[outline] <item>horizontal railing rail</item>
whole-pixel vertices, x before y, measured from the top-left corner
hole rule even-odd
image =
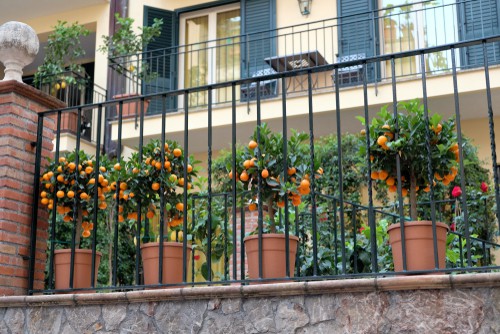
[[[293,281],[424,273],[454,273],[499,270],[500,266],[494,264],[490,249],[498,246],[492,238],[498,221],[500,205],[493,113],[492,86],[489,80],[490,73],[488,47],[500,40],[500,36],[480,39],[359,59],[211,84],[41,112],[39,121],[37,149],[41,150],[43,125],[55,120],[55,148],[52,163],[37,155],[34,197],[35,210],[50,209],[46,290],[34,290],[30,281],[30,293],[44,292],[141,289],[151,287]],[[422,64],[430,53],[447,50],[454,54],[467,47],[479,47],[484,53],[480,69],[484,74],[485,117],[490,133],[492,173],[491,187],[480,185],[490,195],[481,197],[467,193],[471,175],[465,174],[464,150],[469,144],[461,135],[461,114],[456,65],[447,79],[455,84],[453,94],[445,97],[455,118],[455,128],[442,129],[457,136],[457,152],[462,155],[454,165],[459,176],[456,183],[463,190],[455,201],[449,202],[450,191],[440,193],[442,185],[430,186],[429,201],[420,208],[420,218],[431,221],[434,241],[438,218],[457,219],[456,232],[448,234],[446,250],[448,261],[445,267],[436,266],[425,270],[410,270],[404,260],[402,270],[394,270],[389,259],[394,252],[386,243],[385,231],[393,222],[406,222],[408,215],[402,186],[391,197],[397,206],[378,206],[372,188],[371,159],[368,155],[348,171],[360,169],[354,182],[366,184],[357,190],[360,200],[352,200],[348,173],[342,170],[353,152],[345,152],[340,144],[323,153],[332,155],[322,162],[316,161],[323,145],[315,135],[315,93],[313,89],[314,73],[325,70],[333,73],[337,83],[342,69],[360,65],[365,73],[370,65],[416,57]],[[307,111],[303,116],[305,132],[299,140],[291,133],[287,108],[290,102],[287,94],[281,94],[281,128],[269,143],[272,132],[263,123],[264,107],[259,88],[264,81],[276,80],[282,83],[299,76],[307,77]],[[62,116],[76,109],[79,122],[86,111],[91,111],[97,122],[95,151],[82,153],[81,134],[76,134],[75,154],[60,152]],[[110,112],[117,113],[115,134],[111,134],[118,153],[133,145],[122,140],[125,104],[136,103],[139,136],[134,153],[127,156],[108,157],[101,151],[100,138],[105,129],[102,121]],[[58,279],[54,272],[55,253],[62,241],[70,243],[70,266],[75,267],[76,249],[83,247],[91,250],[90,286],[84,288],[75,286],[79,273],[73,268],[67,287],[56,287]],[[248,234],[253,235],[260,249],[265,246],[267,235],[274,230],[282,234],[286,251],[297,248],[297,256],[285,256],[273,266],[284,269],[284,273],[266,278],[263,263],[269,259],[258,250],[256,254],[257,270],[250,272],[250,251],[244,240]],[[212,92],[219,88],[230,89],[231,105],[224,117],[231,119],[228,155],[215,159],[215,133]],[[256,86],[255,132],[247,148],[240,145],[241,116],[236,112],[238,89],[252,84]],[[203,132],[206,137],[203,152],[194,151],[189,141],[196,135],[191,132],[189,95],[207,91],[208,105],[203,111],[208,124]],[[175,141],[168,137],[168,100],[171,96],[184,101],[183,129]],[[336,101],[331,110],[333,134],[339,144],[344,142],[342,123],[344,94],[338,89],[330,93]],[[146,103],[162,105],[160,131],[155,135],[145,132]],[[147,282],[143,246],[153,240],[159,240],[153,280]],[[163,259],[173,253],[169,243],[180,245],[180,259],[176,266],[181,268],[181,278],[174,282],[163,281],[174,264],[163,264]],[[368,100],[368,79],[365,75],[362,88],[364,116],[369,121],[376,117]],[[355,140],[369,154],[376,133],[367,132]],[[430,100],[426,90],[427,71],[418,78],[422,87],[422,110],[428,111]],[[393,107],[403,101],[397,99],[398,82],[392,66]],[[37,240],[35,232],[31,241],[31,271],[33,271]],[[429,159],[428,150],[431,141],[426,139],[423,144],[422,159]],[[193,154],[204,157],[202,177]],[[439,211],[446,205],[455,205],[455,214]],[[404,258],[411,251],[403,240],[401,252]],[[398,170],[393,179],[401,185],[404,175]],[[40,215],[32,217],[32,229],[37,228]],[[98,251],[103,253],[101,265],[96,267]],[[429,122],[430,116],[423,113],[423,120]],[[482,171],[485,183],[490,174]],[[396,119],[404,116],[394,109]],[[486,234],[475,236],[474,229]]]

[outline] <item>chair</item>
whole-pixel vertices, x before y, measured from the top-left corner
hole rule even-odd
[[[359,64],[360,65],[355,65],[347,67],[339,68],[338,73],[339,86],[345,86],[361,84],[363,82],[364,76],[363,65]],[[358,54],[346,55],[339,58],[339,63],[357,60],[366,58],[366,53],[360,53]],[[335,85],[335,71],[332,71],[332,80]]]
[[[277,95],[278,79],[260,80],[260,99],[266,99],[274,97]],[[241,85],[241,101],[246,101],[255,100],[257,97],[257,82],[252,82],[250,85]],[[251,77],[254,78],[273,74],[277,73],[274,69],[270,68],[259,70],[253,73]]]

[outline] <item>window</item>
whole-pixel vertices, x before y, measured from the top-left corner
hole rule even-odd
[[[180,49],[179,63],[180,73],[179,83],[185,88],[201,86],[213,83],[235,80],[240,78],[241,68],[241,49],[240,45],[241,21],[239,4],[232,4],[184,14],[180,15],[180,44],[185,46]],[[202,106],[208,103],[207,91],[189,94],[189,106]],[[231,88],[215,90],[213,98],[213,103],[231,101]]]

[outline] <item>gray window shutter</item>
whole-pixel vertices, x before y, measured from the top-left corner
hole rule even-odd
[[[499,20],[500,14],[500,6],[497,0],[474,0],[460,3],[458,13],[460,25],[460,40],[471,40],[500,34],[500,24]],[[465,67],[472,67],[482,65],[484,62],[483,48],[481,44],[476,46],[468,47],[463,50],[461,54],[462,65]],[[500,43],[496,42],[487,46],[488,58],[489,63],[500,63]]]
[[[242,30],[242,43],[241,52],[242,64],[241,77],[244,78],[267,74],[272,72],[270,65],[266,63],[264,59],[276,55],[276,0],[241,0]],[[277,92],[277,80],[268,80],[261,83],[261,98],[267,98],[276,96]],[[241,96],[242,100],[255,99],[256,94],[255,89],[255,85],[247,87],[242,87],[242,92]]]
[[[177,63],[177,51],[174,47],[177,33],[176,24],[176,17],[175,12],[146,6],[144,8],[144,25],[149,26],[153,24],[155,18],[163,18],[162,34],[148,45],[144,56],[146,62],[152,72],[158,73],[151,81],[143,83],[143,90],[144,94],[154,93],[168,91],[176,89],[176,80],[175,76]],[[162,103],[160,99],[156,99],[151,102],[148,113],[159,113],[162,109]],[[168,112],[176,108],[177,98],[167,98],[167,104],[166,108]]]
[[[373,16],[377,14],[373,10],[377,8],[377,0],[338,0],[338,11],[340,19],[340,24],[338,30],[338,62],[375,56],[378,52],[377,35],[377,27],[376,20]],[[342,75],[351,80],[346,81],[340,80],[344,84],[359,84],[362,79],[358,74],[349,73],[346,69]],[[371,63],[368,67],[368,80],[371,81],[375,80],[375,66]]]
[[[242,12],[242,33],[243,37],[242,42],[243,46],[242,51],[243,72],[241,77],[251,77],[253,73],[270,67],[264,60],[264,59],[275,55],[276,49],[275,31],[271,31],[276,28],[276,0],[241,0]]]

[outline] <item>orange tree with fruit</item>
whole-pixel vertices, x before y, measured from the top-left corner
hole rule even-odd
[[[398,103],[397,126],[396,130],[396,118],[393,113],[388,111],[386,106],[382,107],[369,125],[369,134],[370,142],[369,151],[371,163],[371,177],[379,186],[388,188],[389,192],[397,192],[398,182],[401,182],[402,194],[405,197],[409,195],[410,209],[410,216],[413,220],[417,220],[417,197],[420,192],[430,192],[430,183],[436,184],[441,181],[445,186],[454,180],[458,172],[457,165],[459,158],[457,139],[454,119],[444,121],[439,114],[430,115],[427,124],[424,113],[424,108],[419,99]],[[396,155],[400,157],[401,177],[398,181],[396,167]],[[429,180],[428,174],[429,158],[433,175],[432,180]],[[363,157],[367,157],[366,146],[361,146],[360,153]],[[427,147],[427,131],[430,138],[430,158]],[[365,125],[367,121],[362,117],[357,118]],[[366,135],[365,128],[360,133]]]
[[[67,153],[55,160],[50,160],[41,178],[41,185],[40,200],[41,204],[47,207],[51,213],[57,213],[56,221],[75,224],[76,232],[75,247],[80,248],[81,237],[88,238],[94,228],[93,223],[94,214],[97,209],[98,221],[105,219],[111,190],[109,179],[109,161],[103,156],[98,167],[94,159],[83,151],[79,151],[78,157],[75,152]],[[97,207],[95,206],[94,197],[97,190]]]
[[[140,205],[142,222],[146,217],[149,222],[159,220],[157,216],[160,212],[162,203],[160,193],[163,192],[163,205],[164,221],[168,228],[172,240],[182,240],[182,231],[183,217],[185,210],[183,200],[183,193],[185,188],[188,190],[192,189],[193,178],[198,174],[194,166],[197,162],[190,156],[189,163],[185,166],[183,149],[176,141],[168,140],[163,144],[158,140],[152,140],[142,148],[142,157],[136,151],[127,161],[123,160],[118,164],[114,166],[114,175],[111,187],[114,192],[113,197],[118,206],[118,222],[128,221],[133,224],[138,220],[138,210]],[[157,240],[159,230],[158,226],[152,226],[146,235],[143,223],[142,228],[144,242]],[[183,176],[186,170],[187,179]]]
[[[258,196],[267,207],[268,222],[269,226],[265,229],[274,234],[277,229],[274,218],[276,209],[285,207],[285,197],[289,200],[293,206],[298,206],[302,201],[302,197],[311,194],[311,168],[309,147],[307,143],[308,138],[307,134],[293,131],[287,142],[287,156],[284,155],[284,139],[282,133],[273,133],[265,122],[260,127],[256,128],[247,146],[242,149],[237,159],[236,176],[231,169],[231,162],[227,162],[228,178],[236,177],[238,182],[242,184],[244,190],[248,190],[251,195],[248,204],[249,210],[257,210]],[[315,166],[318,174],[322,174],[322,169]],[[287,170],[283,170],[286,158]],[[261,180],[261,185],[259,193],[259,180]]]

